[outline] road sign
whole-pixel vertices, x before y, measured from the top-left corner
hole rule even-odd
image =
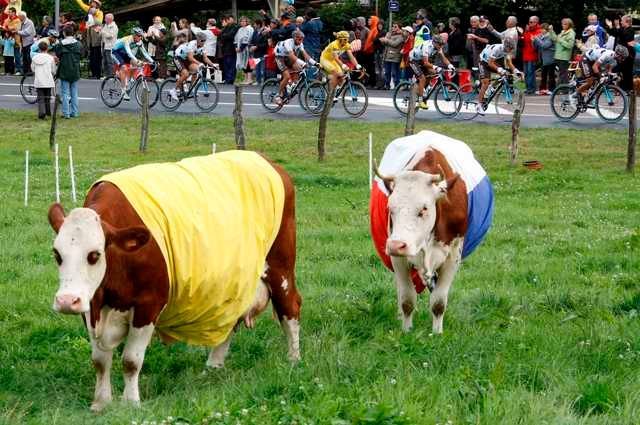
[[[391,12],[399,12],[400,6],[399,1],[397,0],[389,0],[388,5],[388,10]]]

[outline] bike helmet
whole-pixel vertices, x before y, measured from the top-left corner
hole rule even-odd
[[[614,51],[616,56],[618,56],[623,59],[626,59],[629,55],[628,49],[625,46],[621,45],[617,45]]]
[[[503,42],[502,42],[504,49],[509,50],[514,50],[516,46],[515,41],[514,39],[510,38],[504,38]]]
[[[432,39],[432,43],[435,44],[437,44],[441,46],[445,44],[444,40],[441,35],[435,34],[437,35],[433,35]]]
[[[50,29],[47,33],[47,36],[50,37],[55,38],[59,38],[59,32],[54,29]]]
[[[196,34],[196,39],[199,41],[205,41],[207,40],[207,36],[205,32],[203,31],[201,31]]]
[[[131,34],[133,35],[144,36],[144,31],[139,27],[135,27],[131,29]]]

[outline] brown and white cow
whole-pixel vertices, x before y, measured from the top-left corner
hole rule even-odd
[[[55,296],[53,308],[60,313],[82,314],[90,336],[93,363],[97,373],[95,394],[91,409],[100,412],[112,399],[110,376],[113,351],[126,337],[126,344],[123,352],[124,400],[139,404],[138,379],[146,350],[154,332],[154,325],[168,300],[169,278],[164,258],[157,242],[120,189],[110,182],[100,182],[92,187],[85,200],[83,208],[73,209],[66,217],[62,206],[56,203],[50,207],[48,215],[49,222],[56,234],[53,251],[59,268],[60,286]],[[270,297],[274,310],[288,339],[288,356],[293,361],[300,359],[299,326],[301,299],[295,284],[296,232],[294,187],[288,174],[277,165],[272,164],[284,183],[284,208],[277,236],[268,253],[252,307],[238,320],[238,324],[244,321],[248,327],[253,327],[256,316],[265,310]],[[215,368],[222,367],[231,340],[231,335],[220,345],[211,349],[206,365]]]
[[[437,133],[425,131],[416,135],[397,139],[388,146],[379,169],[375,167],[377,178],[372,191],[370,207],[372,235],[377,252],[387,267],[393,270],[397,289],[397,302],[403,330],[408,332],[413,326],[412,318],[417,302],[417,294],[427,287],[431,291],[430,308],[433,320],[432,327],[433,332],[439,334],[443,332],[443,318],[447,305],[449,291],[462,259],[471,253],[483,239],[491,224],[493,212],[493,193],[490,181],[466,144]]]

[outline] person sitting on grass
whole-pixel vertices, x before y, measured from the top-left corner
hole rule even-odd
[[[176,83],[176,87],[170,91],[171,98],[175,101],[179,101],[178,92],[182,92],[184,83],[191,74],[196,74],[204,64],[197,59],[200,59],[210,67],[214,66],[205,53],[204,48],[207,37],[206,33],[202,31],[196,34],[196,39],[189,42],[186,41],[186,37],[182,34],[178,35],[180,44],[175,50],[174,55],[174,63],[179,74]]]
[[[52,89],[55,85],[53,76],[55,72],[55,61],[53,56],[48,54],[49,44],[43,40],[38,43],[39,52],[32,57],[31,69],[34,71],[34,85],[37,91],[38,114],[38,118],[42,120],[47,116],[51,116],[50,106]]]

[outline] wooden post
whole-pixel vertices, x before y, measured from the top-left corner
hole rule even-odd
[[[417,94],[416,91],[418,88],[417,84],[412,84],[410,91],[405,130],[405,136],[409,136],[414,134],[415,130],[416,101]]]
[[[234,121],[234,129],[235,133],[236,149],[241,150],[246,150],[246,138],[243,119],[242,113],[243,97],[243,83],[238,83],[234,85],[235,89],[235,106],[233,111]]]
[[[629,92],[629,117],[628,143],[627,160],[626,171],[634,174],[636,159],[636,129],[637,125],[636,108],[636,94],[634,89]]]
[[[149,119],[149,88],[144,88],[142,95],[142,110],[141,137],[140,141],[139,150],[141,153],[145,153],[146,151],[148,139]]]
[[[328,91],[324,106],[322,112],[320,116],[318,134],[318,161],[324,161],[325,155],[326,126],[330,111],[333,106],[333,102],[335,94],[336,88],[330,81],[328,84]]]
[[[512,121],[512,137],[510,149],[510,162],[512,166],[516,165],[518,150],[518,141],[521,118],[522,111],[524,106],[524,92],[521,90],[517,90],[517,104],[513,114]]]
[[[54,87],[55,96],[54,97],[54,104],[52,114],[51,126],[50,133],[50,137],[49,142],[50,148],[52,151],[56,142],[57,120],[58,105],[61,103],[59,95]]]

